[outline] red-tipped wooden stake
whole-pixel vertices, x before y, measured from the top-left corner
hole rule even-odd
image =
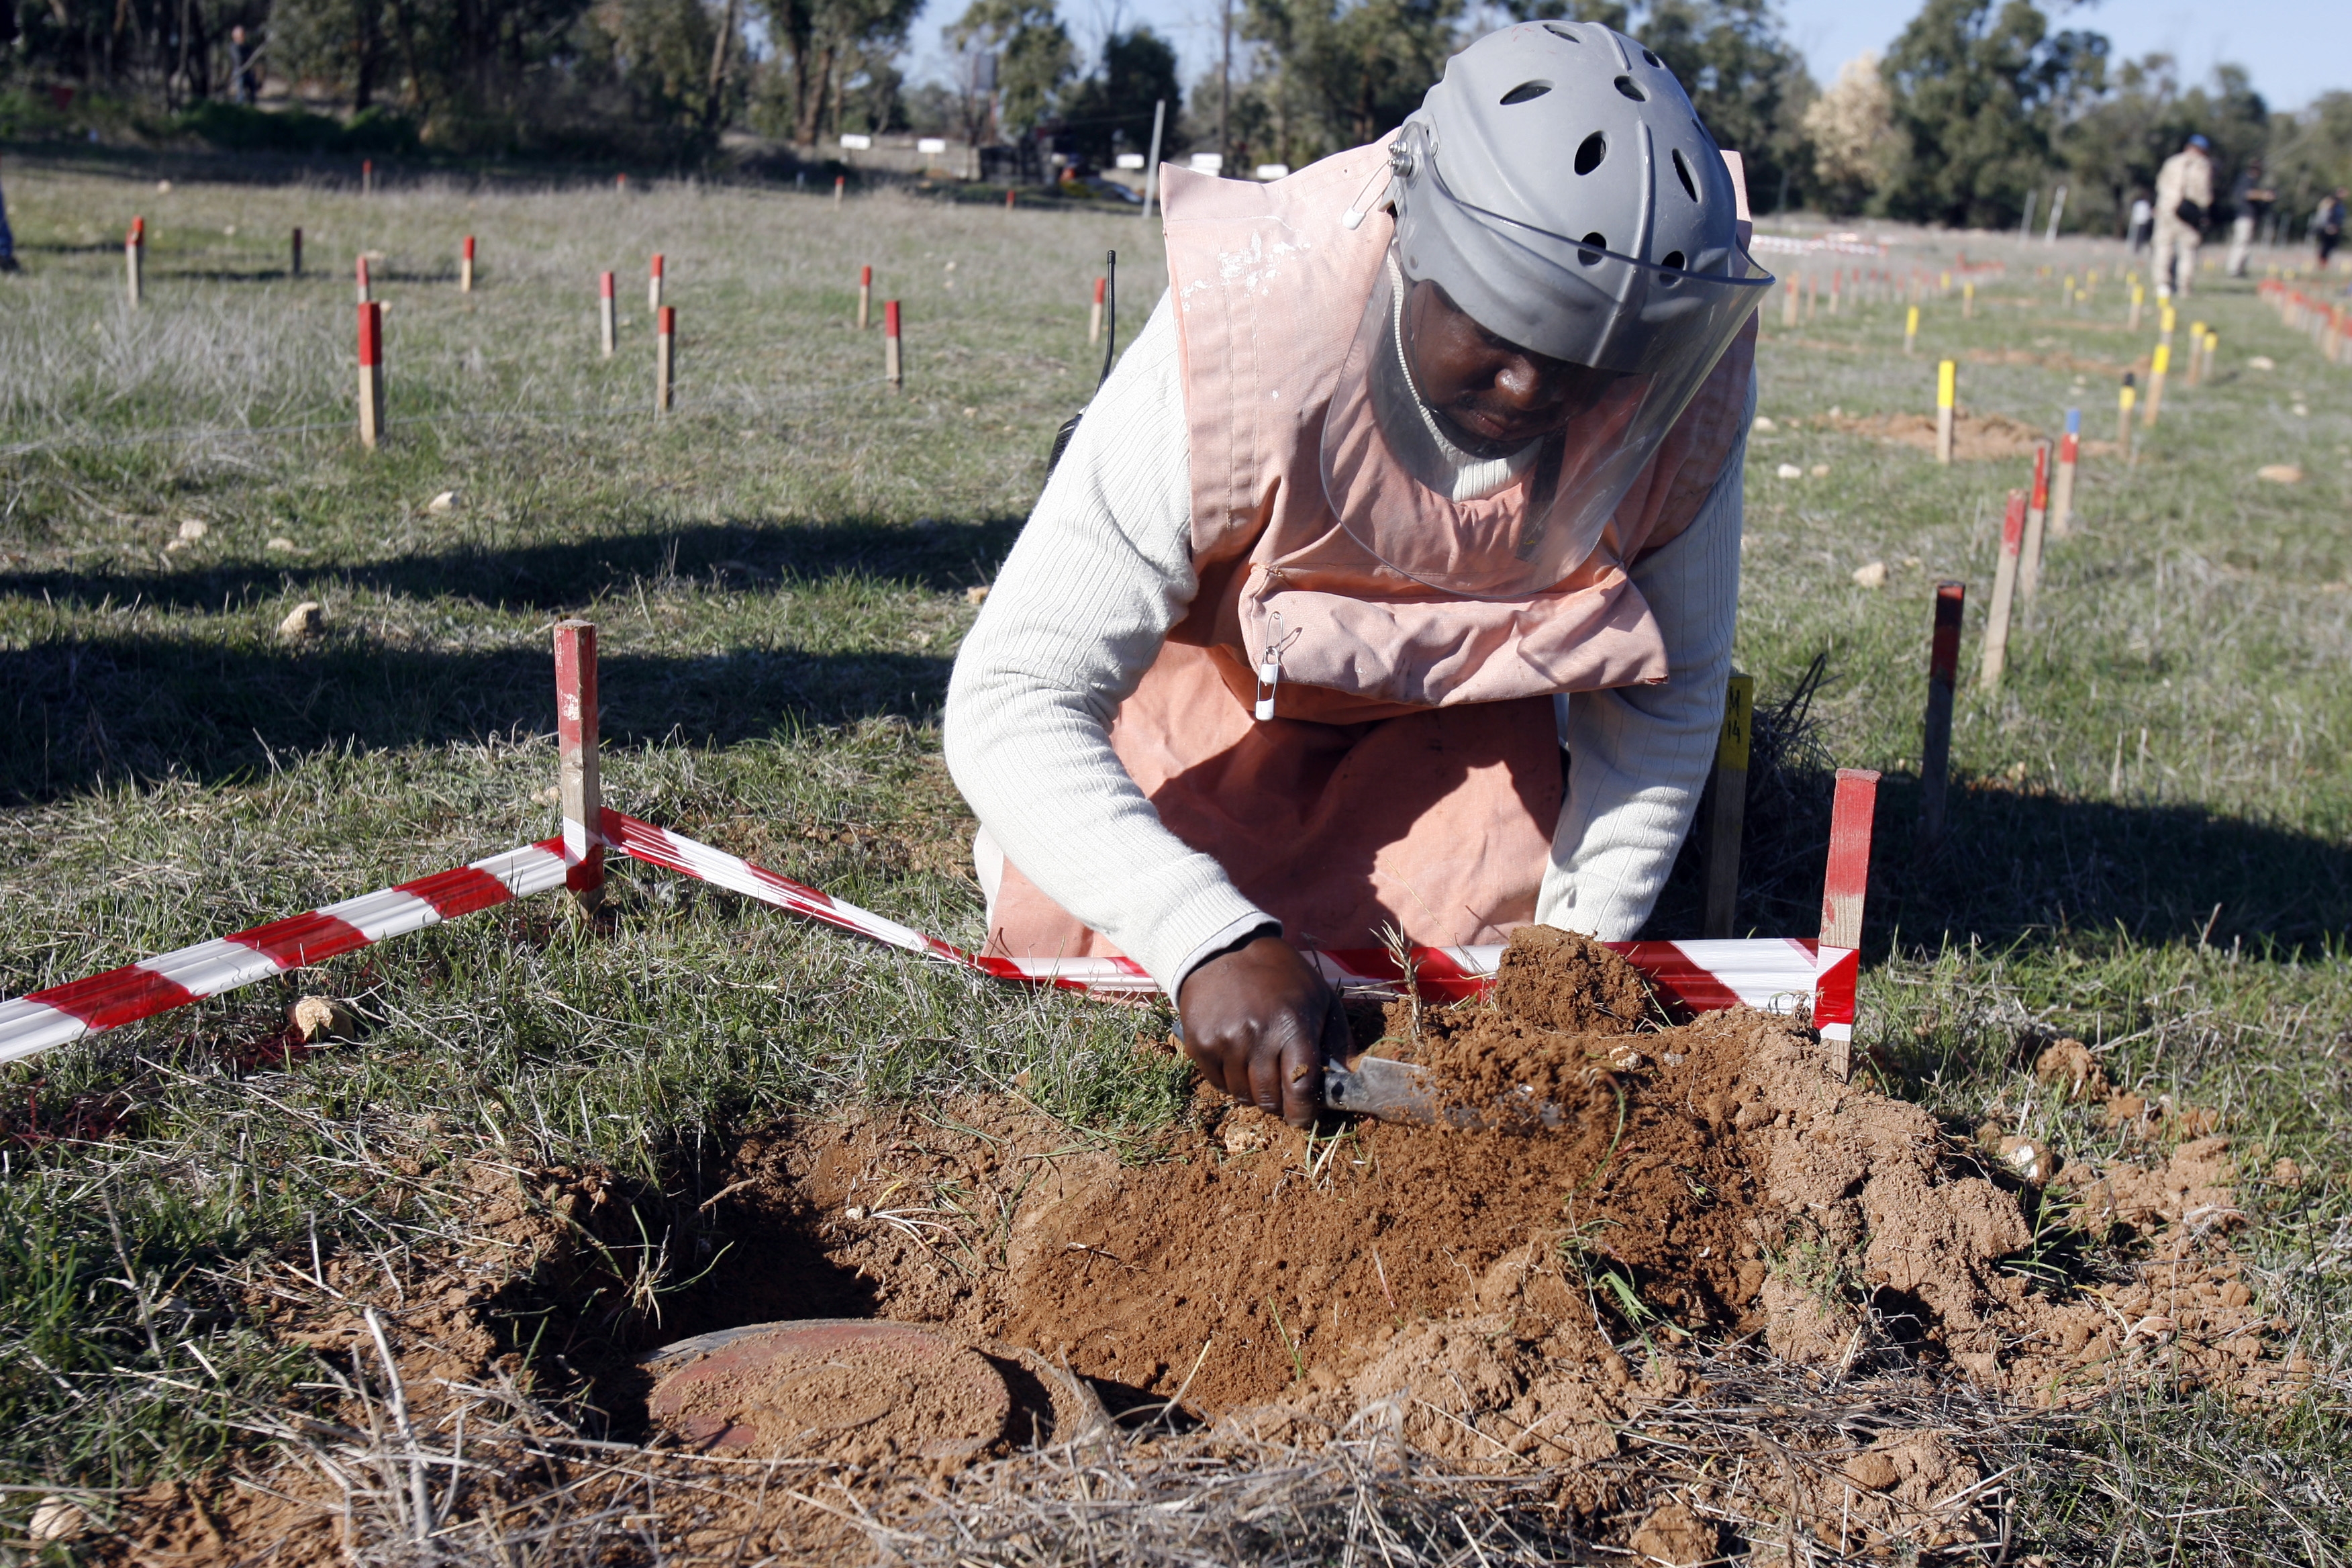
[[[2049,532],[2053,538],[2066,538],[2070,532],[2074,493],[2079,453],[2080,408],[2070,408],[2066,411],[2065,430],[2060,444],[2056,478],[2049,521]]]
[[[861,267],[856,322],[856,329],[861,331],[867,330],[870,322],[870,314],[873,268],[870,265]]]
[[[901,311],[899,300],[890,300],[885,303],[885,379],[894,389],[902,386]]]
[[[1099,275],[1094,281],[1088,339],[1090,346],[1099,341],[1103,323],[1106,298],[1107,279]]]
[[[1839,315],[1841,310],[1841,301],[1845,268],[1833,268],[1831,276],[1829,313],[1833,317]]]
[[[2040,572],[2044,531],[2048,512],[2051,447],[2047,441],[2036,443],[2032,489],[2021,552],[2019,581],[2020,602],[2030,605],[2035,597]]]
[[[1798,325],[1799,318],[1801,284],[1796,279],[1788,279],[1782,284],[1781,325],[1784,330],[1793,329]]]
[[[648,310],[656,312],[662,308],[665,279],[665,255],[656,252],[651,258],[648,287]]]
[[[559,782],[567,888],[580,914],[593,913],[600,903],[604,882],[604,842],[601,831],[601,803],[595,626],[593,623],[567,619],[554,626],[554,653],[558,703]]]
[[[2003,672],[2011,607],[2015,591],[2028,498],[2024,490],[2013,490],[2009,493],[1993,590],[1984,636],[1979,685],[1988,691],[1998,688]]]
[[[290,276],[298,278],[302,275],[303,231],[299,226],[291,229],[290,254]]]
[[[1878,772],[1842,768],[1837,772],[1822,900],[1822,920],[1818,951],[1814,1023],[1826,1047],[1831,1073],[1842,1082],[1850,1079],[1860,944],[1869,875]]]
[[[1015,205],[1015,192],[1009,187],[1005,195],[1005,206],[1007,210],[1012,210]]]
[[[375,301],[358,304],[358,407],[360,440],[363,447],[372,450],[379,447],[385,423],[385,383],[383,358],[383,306]]]
[[[675,308],[665,306],[657,313],[656,409],[657,414],[669,412],[673,405],[675,362]]]
[[[615,174],[615,189],[617,194],[625,195],[627,191],[627,176],[625,172]]]
[[[135,310],[141,306],[143,294],[144,216],[135,216],[126,236],[125,246],[127,295],[129,305]]]
[[[609,270],[600,273],[599,317],[603,356],[609,358],[616,353],[617,325],[614,274]]]
[[[363,305],[372,300],[372,286],[368,261],[365,255],[362,254],[355,260],[355,295],[357,302]]]
[[[1938,583],[1932,629],[1930,662],[1921,761],[1922,801],[1922,837],[1930,845],[1941,839],[1945,827],[1951,723],[1965,598],[1965,585],[1958,582]]]
[[[1713,799],[1706,848],[1706,899],[1702,935],[1708,938],[1731,938],[1735,932],[1745,797],[1752,731],[1753,677],[1734,673],[1727,682],[1725,714],[1711,783]]]
[[[460,268],[459,287],[462,293],[473,292],[476,256],[476,237],[468,234],[464,239]]]
[[[833,197],[836,205],[840,205],[844,198],[845,184],[845,176],[836,175],[834,184]]]
[[[372,159],[362,161],[362,195],[372,195],[373,187],[373,171]]]

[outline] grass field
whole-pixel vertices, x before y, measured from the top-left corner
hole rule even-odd
[[[548,626],[579,615],[602,627],[606,800],[954,941],[980,934],[964,811],[940,760],[938,712],[957,642],[1038,488],[1051,436],[1094,384],[1086,304],[1105,248],[1120,250],[1125,341],[1160,291],[1165,266],[1134,217],[698,188],[482,193],[179,183],[10,153],[7,193],[25,270],[0,297],[0,994],[11,995],[500,850],[555,831]],[[2050,429],[2078,403],[2087,437],[2113,437],[2116,381],[2155,341],[2124,330],[2116,249],[1973,239],[1970,253],[2009,259],[1963,323],[1957,298],[1928,300],[1918,355],[1901,353],[1902,303],[1855,301],[1788,332],[1766,306],[1738,660],[1771,706],[1824,660],[1804,757],[1751,805],[1749,928],[1808,935],[1816,922],[1825,763],[1885,770],[1860,1031],[1888,1081],[1965,1131],[1986,1121],[2094,1154],[2108,1133],[2032,1083],[2033,1053],[2060,1034],[2092,1042],[2119,1085],[2219,1110],[2251,1170],[2287,1157],[2312,1175],[2300,1188],[2246,1186],[2248,1275],[2321,1372],[2293,1407],[2252,1409],[2159,1382],[2049,1427],[2011,1487],[2017,1560],[2344,1563],[2352,1551],[2352,370],[2327,366],[2239,284],[2207,277],[2192,309],[2221,335],[2218,374],[2172,388],[2137,466],[2093,458],[1997,694],[1961,691],[1951,837],[1932,849],[1912,834],[1930,599],[1939,577],[1968,581],[1972,675],[2002,503],[2025,462],[1936,464],[1821,419],[1931,410],[1936,356],[1960,358],[1962,405]],[[415,1175],[488,1146],[538,1166],[604,1166],[677,1224],[645,1237],[618,1334],[657,1342],[659,1301],[698,1275],[695,1210],[738,1135],[788,1109],[1013,1089],[1091,1138],[1118,1142],[1184,1114],[1186,1090],[1118,1009],[986,986],[644,868],[616,866],[609,916],[588,926],[545,900],[447,925],[6,1069],[0,1112],[0,1533],[15,1537],[45,1487],[130,1488],[219,1465],[316,1365],[239,1312],[236,1280],[320,1247],[398,1267],[465,1230],[463,1205]],[[391,439],[370,456],[352,437],[352,258],[365,249],[388,310]],[[644,270],[661,250],[681,325],[678,409],[656,419]],[[335,1050],[288,1051],[282,1009],[303,991],[352,998],[363,1037]],[[853,330],[857,270],[907,304],[907,388],[882,386],[879,332]],[[144,308],[125,309],[119,238],[135,212],[151,234]],[[2042,262],[2109,271],[2094,306],[2062,307]],[[597,353],[594,274],[620,277],[622,352]],[[1652,934],[1692,934],[1697,891],[1686,863]],[[553,1386],[588,1347],[539,1337],[531,1366]],[[1948,266],[1951,237],[1914,236],[1885,265]],[[324,633],[289,646],[276,628],[301,601],[324,606]],[[481,244],[478,291],[454,286],[465,234]],[[286,276],[286,231],[301,225],[308,272]],[[2299,484],[2258,483],[2263,464],[2299,465]]]

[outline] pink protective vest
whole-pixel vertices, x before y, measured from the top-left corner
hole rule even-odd
[[[1737,444],[1752,362],[1754,325],[1737,340],[1619,507],[1592,555],[1549,592],[1500,604],[1441,595],[1389,570],[1343,531],[1324,492],[1318,459],[1325,416],[1393,231],[1384,211],[1348,231],[1340,216],[1387,156],[1384,140],[1263,185],[1163,168],[1169,260],[1191,451],[1192,542],[1200,591],[1110,730],[1112,747],[1177,837],[1218,859],[1245,896],[1283,921],[1288,939],[1307,949],[1374,946],[1391,925],[1419,944],[1495,942],[1531,919],[1563,787],[1552,695],[1665,680],[1666,655],[1655,621],[1624,566],[1687,528]],[[992,916],[991,951],[1036,959],[1116,952],[1008,864]],[[1254,721],[1255,661],[1278,613],[1285,638],[1276,719]],[[1400,468],[1373,482],[1414,484]]]

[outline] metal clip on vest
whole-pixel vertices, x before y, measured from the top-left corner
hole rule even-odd
[[[1276,697],[1281,675],[1280,654],[1286,640],[1281,616],[1278,611],[1272,618],[1271,633],[1262,653],[1257,670],[1254,717],[1256,721],[1267,721],[1276,718]]]

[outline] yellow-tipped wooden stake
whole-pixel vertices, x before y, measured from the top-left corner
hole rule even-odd
[[[1937,463],[1948,465],[1952,461],[1956,407],[1956,362],[1947,359],[1939,363],[1937,376],[1937,397],[1936,454]]]
[[[2168,371],[2171,349],[2168,342],[2160,342],[2154,352],[2147,402],[2142,413],[2142,424],[2152,428],[2158,419],[2165,384]]]
[[[1735,672],[1728,679],[1725,714],[1712,779],[1714,792],[1706,860],[1706,899],[1702,934],[1710,938],[1731,938],[1735,933],[1745,794],[1749,762],[1754,678]]]
[[[1945,270],[1940,273],[1940,291],[1944,296],[1948,296],[1952,286],[1952,275],[1948,270]]]
[[[2203,374],[2209,377],[2213,374],[2216,354],[2218,351],[2218,334],[2209,330],[2205,335],[2203,342],[2202,364]]]
[[[1914,352],[1919,321],[1919,309],[1916,304],[1907,308],[1906,325],[1904,352],[1908,355]]]
[[[2145,296],[2144,286],[2134,280],[2130,289],[2127,325],[2127,331],[2136,331],[2140,328]]]
[[[1976,287],[1972,280],[1963,283],[1963,320],[1972,320]]]
[[[2120,454],[2128,465],[2133,460],[2132,419],[2137,395],[2137,388],[2133,375],[2126,372],[2119,392],[2118,411],[2117,443]]]
[[[2201,372],[2201,355],[2206,329],[2203,321],[2193,321],[2190,327],[2188,349],[2188,362],[2185,369],[2184,384],[2191,386],[2199,384]]]

